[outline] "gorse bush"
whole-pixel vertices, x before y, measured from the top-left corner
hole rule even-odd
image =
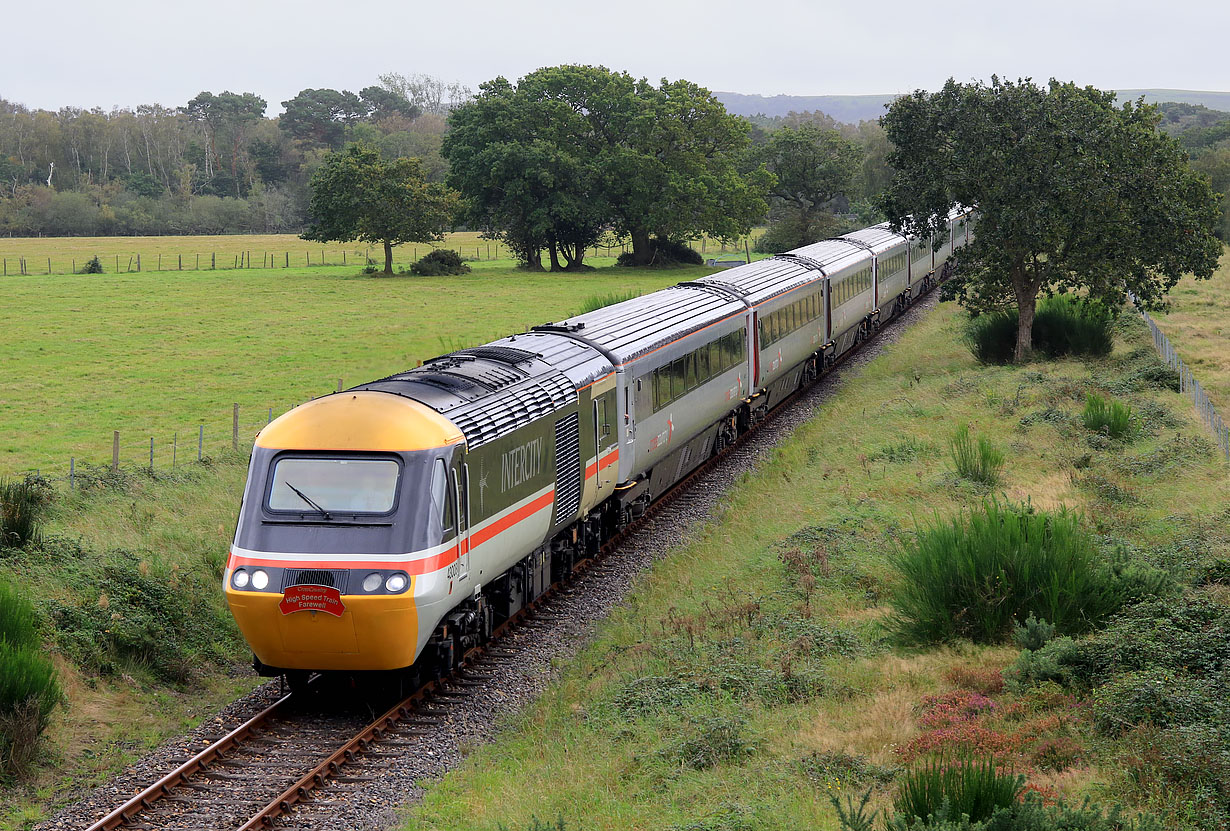
[[[1129,439],[1135,432],[1136,425],[1133,420],[1130,406],[1117,401],[1108,401],[1100,395],[1092,393],[1087,395],[1085,408],[1082,412],[1082,422],[1087,429],[1103,434],[1113,439]]]
[[[961,425],[950,440],[950,453],[958,475],[965,479],[989,486],[993,485],[997,482],[1005,460],[1004,454],[995,447],[987,437],[980,435],[976,440],[972,438],[967,425]]]
[[[1034,350],[1048,358],[1056,358],[1070,355],[1100,357],[1108,355],[1113,347],[1113,313],[1103,305],[1065,295],[1044,298],[1038,303],[1031,335],[1031,343]],[[969,318],[964,334],[965,342],[978,361],[985,364],[1004,364],[1012,361],[1016,342],[1018,311],[1014,308]]]
[[[101,262],[98,256],[94,256],[93,258],[87,261],[81,269],[80,273],[85,274],[101,274],[104,270]]]
[[[894,803],[896,820],[908,822],[943,817],[958,819],[964,814],[972,823],[987,820],[998,810],[1013,807],[1024,788],[1024,776],[999,772],[992,756],[977,760],[969,759],[950,760],[932,759],[904,773],[900,778],[897,796]]]
[[[434,249],[410,266],[411,273],[422,276],[460,275],[471,272],[470,267],[463,262],[459,253],[450,249]]]
[[[15,548],[38,539],[42,515],[49,498],[49,491],[46,485],[38,480],[27,479],[23,481],[0,481],[0,549],[7,547]]]
[[[5,580],[0,580],[0,778],[6,779],[19,774],[30,764],[37,750],[38,738],[46,727],[53,709],[63,699],[54,667],[42,652],[38,640],[33,607],[19,591]]]
[[[966,638],[986,644],[1007,641],[1015,625],[1032,615],[1050,622],[1060,633],[1081,633],[1101,623],[1138,592],[1132,583],[1137,574],[1119,574],[1097,554],[1093,539],[1082,527],[1078,516],[1064,509],[1057,513],[1037,512],[1031,506],[986,500],[979,507],[945,522],[939,519],[919,532],[915,541],[898,549],[891,561],[901,578],[890,592],[894,613],[891,624],[902,641],[927,644]]]

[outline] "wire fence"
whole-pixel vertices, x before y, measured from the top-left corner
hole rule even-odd
[[[1180,383],[1180,391],[1191,398],[1201,418],[1214,435],[1218,446],[1226,460],[1230,462],[1230,431],[1211,400],[1191,371],[1178,355],[1166,334],[1160,329],[1145,309],[1141,307],[1134,295],[1129,294],[1130,298],[1150,330],[1156,348],[1165,362],[1178,372]]]
[[[122,253],[102,253],[97,256],[98,266],[103,272],[116,274],[154,272],[260,270],[347,266],[384,265],[383,249],[359,245],[306,247],[274,250],[237,247],[232,245],[223,250],[180,252],[134,251]],[[83,273],[93,254],[42,253],[35,255],[18,254],[0,255],[0,276],[29,276]],[[414,263],[436,248],[454,250],[468,262],[499,261],[515,261],[515,255],[500,241],[478,239],[471,242],[452,242],[436,245],[405,244],[394,249],[393,264],[403,266]],[[703,238],[689,241],[686,245],[706,258],[728,254],[749,257],[752,236],[729,241]],[[615,258],[632,249],[627,241],[619,241],[612,244],[601,244],[585,249],[585,256]]]

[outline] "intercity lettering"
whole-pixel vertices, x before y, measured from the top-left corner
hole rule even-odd
[[[504,492],[515,488],[539,475],[542,471],[544,448],[544,438],[536,438],[503,454],[502,460],[501,489]]]

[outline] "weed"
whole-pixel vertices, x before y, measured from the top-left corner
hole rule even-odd
[[[992,486],[997,483],[1005,460],[1004,454],[993,445],[987,437],[980,435],[975,442],[970,433],[968,425],[961,425],[950,439],[950,454],[959,476],[986,486]]]
[[[704,770],[723,764],[738,764],[747,759],[755,750],[755,743],[748,737],[746,721],[739,717],[711,716],[692,720],[686,735],[661,751],[661,755],[682,767],[694,770]]]
[[[999,809],[1008,809],[1015,805],[1024,788],[1024,777],[1011,773],[1000,773],[992,757],[976,759],[966,757],[951,761],[941,758],[928,761],[902,774],[895,804],[896,816],[907,821],[937,818],[960,818],[963,814],[972,822],[987,820]]]
[[[0,580],[0,778],[8,778],[23,772],[36,755],[39,737],[47,725],[52,710],[63,698],[54,667],[42,652],[36,633],[33,608],[27,599],[6,582]]]
[[[758,831],[764,827],[763,822],[756,817],[755,812],[741,805],[727,805],[700,818],[681,824],[677,824],[669,827],[668,831]]]
[[[922,457],[930,457],[936,455],[938,448],[932,443],[911,436],[894,444],[887,445],[866,455],[869,462],[876,462],[903,463]]]
[[[634,679],[626,684],[616,695],[614,703],[621,713],[626,716],[653,715],[685,705],[706,693],[706,689],[692,681],[678,677],[660,676],[647,676]]]
[[[869,762],[864,756],[840,751],[818,751],[810,754],[799,760],[797,764],[806,776],[818,786],[834,789],[843,789],[848,786],[859,786],[870,783],[874,785],[884,785],[890,783],[897,774],[896,769]]]
[[[945,671],[944,676],[945,680],[959,689],[972,690],[987,696],[999,693],[1004,689],[1004,678],[1001,670],[994,668],[981,668],[958,664]]]
[[[1100,395],[1089,393],[1086,399],[1086,404],[1082,414],[1082,422],[1087,429],[1107,436],[1112,439],[1129,439],[1136,433],[1137,425],[1133,420],[1130,406],[1117,401],[1108,401]]]

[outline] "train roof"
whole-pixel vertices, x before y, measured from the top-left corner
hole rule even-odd
[[[849,240],[835,239],[828,239],[789,251],[787,255],[813,263],[822,268],[827,275],[831,276],[836,273],[852,267],[858,267],[871,259],[871,253],[863,247]]]
[[[618,365],[624,365],[669,343],[746,310],[745,304],[709,287],[696,284],[675,286],[572,317],[558,323],[535,327],[535,331],[563,334],[592,345]]]
[[[773,297],[824,278],[823,273],[799,260],[783,258],[770,258],[737,267],[693,281],[692,285],[715,287],[733,294],[756,306]]]
[[[905,244],[908,240],[902,235],[892,232],[887,222],[865,228],[844,235],[839,239],[847,239],[867,246],[877,255],[899,245]]]
[[[433,359],[420,367],[354,387],[350,391],[365,390],[383,392],[415,400],[430,407],[448,418],[461,430],[470,449],[478,447],[574,402],[577,397],[577,387],[563,371],[547,362],[538,353],[497,343],[466,349]]]

